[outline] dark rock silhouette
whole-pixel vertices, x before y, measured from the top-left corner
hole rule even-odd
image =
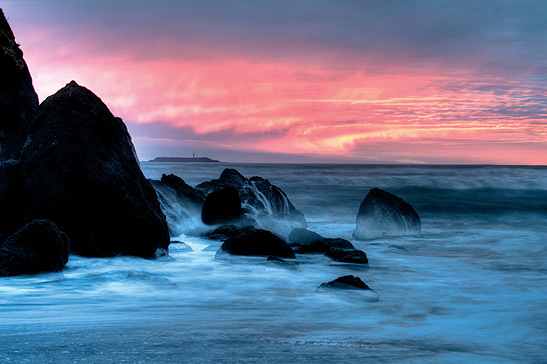
[[[351,275],[346,275],[348,276],[343,276],[336,279],[327,283],[322,283],[319,288],[335,289],[352,290],[371,290],[371,288],[358,277]]]
[[[243,215],[243,212],[241,208],[241,201],[237,191],[235,188],[228,186],[219,190],[215,190],[208,195],[204,202],[201,214],[202,221],[207,225],[222,224],[237,222]]]
[[[290,232],[289,237],[289,241],[295,244],[305,244],[310,243],[314,241],[323,239],[323,236],[307,229],[303,228],[295,228]]]
[[[12,235],[0,243],[0,276],[8,276],[32,273],[36,273],[44,271],[57,271],[63,268],[68,261],[69,247],[69,239],[66,234],[60,231],[54,223],[49,220],[35,220],[25,225]]]
[[[356,228],[353,235],[356,239],[370,239],[385,236],[417,235],[421,233],[421,222],[420,218],[412,206],[401,198],[380,189],[375,188],[370,191],[362,202],[360,206],[356,221]]]
[[[181,178],[173,174],[169,175],[163,174],[160,181],[150,180],[150,182],[156,191],[158,195],[160,206],[166,217],[170,236],[174,237],[182,234],[184,221],[200,215],[205,198],[204,193],[191,187]]]
[[[283,258],[295,258],[294,253],[284,240],[271,232],[265,230],[248,227],[249,228],[241,229],[239,234],[226,240],[222,245],[219,251],[225,252],[234,255],[261,256],[271,256]]]
[[[20,171],[18,162],[14,160],[9,160],[4,162],[0,162],[0,242],[8,236],[14,233],[22,225],[24,210],[24,206],[22,194]]]
[[[97,256],[102,257],[123,254],[152,258],[158,254],[166,254],[169,244],[169,236],[165,217],[160,208],[155,190],[142,174],[130,136],[122,120],[113,116],[101,100],[90,91],[72,81],[41,104],[31,126],[28,138],[21,157],[21,174],[26,201],[26,220],[50,218],[71,239],[71,251],[86,256]]]
[[[224,241],[231,237],[235,237],[236,236],[240,233],[241,229],[236,226],[232,224],[228,224],[230,225],[223,225],[215,229],[206,235],[209,239],[218,240]]]
[[[294,229],[289,236],[290,241],[289,245],[296,254],[322,253],[335,261],[349,263],[364,264],[368,264],[368,260],[365,252],[356,249],[351,242],[340,238],[326,238],[314,232],[304,229]]]
[[[29,125],[34,117],[38,106],[38,98],[32,84],[32,80],[27,66],[23,58],[23,53],[16,42],[14,35],[1,9],[0,10],[0,162],[12,159],[19,159],[22,149],[27,137]]]
[[[352,250],[335,248],[331,248],[324,254],[333,260],[338,262],[360,264],[368,264],[368,259],[365,252],[355,249]]]
[[[242,202],[242,206],[247,215],[255,220],[258,226],[270,230],[275,231],[286,236],[295,227],[306,227],[306,222],[303,213],[297,210],[288,198],[286,194],[279,188],[273,185],[267,180],[260,177],[253,177],[249,179],[240,174],[237,170],[228,168],[223,171],[218,179],[204,182],[195,187],[207,193],[229,187],[236,189]]]

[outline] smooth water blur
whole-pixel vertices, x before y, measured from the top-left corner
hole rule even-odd
[[[175,173],[192,185],[217,177],[225,167],[235,168],[247,177],[262,176],[285,191],[297,209],[305,213],[310,229],[329,237],[345,237],[369,255],[369,268],[339,263],[317,255],[298,256],[298,269],[287,269],[267,264],[265,258],[255,257],[214,258],[220,243],[189,236],[178,237],[194,248],[187,253],[180,244],[171,244],[169,257],[154,261],[128,257],[93,259],[72,256],[64,272],[0,279],[0,363],[279,363],[354,363],[358,362],[441,363],[547,363],[547,208],[547,171],[546,167],[319,165],[142,163],[146,177],[159,179],[162,173]],[[352,237],[357,209],[369,188],[380,187],[404,198],[414,206],[422,218],[422,236],[355,241]],[[348,274],[357,275],[378,293],[379,297],[368,292],[331,292],[316,289],[320,284]]]

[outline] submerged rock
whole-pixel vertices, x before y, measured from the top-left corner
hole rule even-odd
[[[356,228],[353,235],[356,239],[371,239],[386,236],[419,235],[421,232],[421,222],[420,218],[412,206],[401,198],[380,189],[374,187],[367,195],[360,206],[356,221]]]
[[[21,176],[27,205],[26,220],[49,218],[70,237],[71,251],[86,256],[97,256],[102,257],[123,254],[145,257],[152,257],[166,253],[169,245],[169,236],[165,217],[160,208],[155,190],[141,172],[131,138],[123,121],[113,116],[101,100],[90,91],[72,81],[41,104],[31,126],[29,136],[21,157]]]
[[[318,288],[328,289],[332,289],[355,290],[371,290],[371,288],[358,277],[351,275],[346,275],[348,276],[343,276],[336,279],[327,283],[322,283]]]
[[[267,259],[267,265],[294,270],[298,270],[298,263],[294,262],[287,262],[287,261],[277,257],[273,256],[268,256]]]
[[[228,187],[236,189],[239,195],[245,215],[255,220],[258,227],[274,231],[285,236],[295,227],[306,227],[306,222],[303,214],[296,209],[283,191],[279,188],[273,185],[267,180],[260,177],[253,177],[249,179],[240,174],[237,170],[228,168],[223,171],[218,179],[213,180],[199,184],[195,188],[208,193]]]
[[[15,41],[15,37],[1,9],[0,10],[0,162],[12,159],[19,159],[22,149],[27,137],[29,127],[35,115],[38,105],[38,97],[33,87],[29,70],[23,58],[23,53]]]
[[[296,258],[292,250],[282,238],[270,232],[265,230],[248,227],[240,231],[238,235],[230,238],[223,243],[219,251],[225,252],[234,255],[261,256],[271,256],[283,258]]]
[[[212,191],[207,197],[203,205],[201,216],[202,221],[207,225],[222,224],[237,222],[243,215],[243,212],[241,208],[241,201],[237,191],[235,188],[227,186],[219,190]]]
[[[160,206],[166,216],[170,237],[180,236],[184,232],[183,228],[186,224],[186,222],[200,216],[205,197],[203,192],[195,189],[185,183],[183,179],[173,174],[169,175],[163,174],[160,181],[154,180],[149,180],[157,193]]]
[[[180,252],[191,252],[193,251],[192,247],[185,243],[181,241],[175,240],[171,240],[170,243],[171,245],[176,244],[177,248]]]
[[[60,231],[54,223],[49,220],[35,220],[25,225],[12,235],[0,243],[0,276],[8,276],[41,272],[44,271],[57,271],[63,268],[68,261],[69,249],[69,239],[66,234]]]

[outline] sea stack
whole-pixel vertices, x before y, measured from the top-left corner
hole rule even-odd
[[[29,127],[38,107],[38,97],[33,87],[31,77],[27,66],[23,58],[23,53],[16,42],[14,35],[1,8],[0,11],[0,162],[12,159],[19,159],[21,151],[26,139]]]
[[[166,253],[169,245],[169,236],[165,217],[160,208],[156,193],[148,180],[142,174],[130,136],[125,125],[121,119],[113,116],[101,99],[87,89],[72,81],[41,104],[31,125],[27,141],[23,150],[20,164],[23,189],[26,200],[25,220],[50,219],[69,236],[72,252],[85,256],[105,257],[119,254],[151,257]]]
[[[356,228],[353,234],[354,238],[363,240],[376,238],[386,236],[394,236],[417,235],[421,234],[421,222],[420,218],[412,206],[401,198],[383,190],[374,187],[367,195],[360,205],[356,221]]]

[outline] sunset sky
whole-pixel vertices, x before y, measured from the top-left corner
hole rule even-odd
[[[160,156],[204,155],[225,161],[275,162],[547,164],[547,1],[472,0],[276,1],[85,0],[0,0],[30,69],[41,102],[72,79],[96,93],[127,124],[141,161]]]

